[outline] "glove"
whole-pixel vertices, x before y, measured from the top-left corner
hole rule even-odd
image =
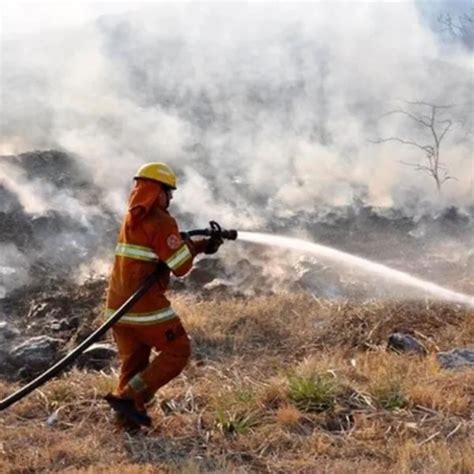
[[[210,237],[206,242],[204,250],[204,253],[210,255],[208,254],[213,254],[217,252],[219,248],[223,243],[223,240],[219,237]]]

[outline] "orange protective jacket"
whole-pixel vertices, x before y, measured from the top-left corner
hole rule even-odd
[[[162,190],[161,185],[154,181],[138,179],[130,195],[128,211],[123,220],[116,249],[115,259],[110,280],[107,299],[107,315],[112,314],[139,288],[149,274],[155,269],[156,263],[160,260],[165,262],[168,268],[163,270],[158,279],[143,297],[119,320],[118,324],[154,324],[170,320],[176,317],[165,294],[169,284],[170,271],[177,276],[184,276],[192,267],[194,255],[204,250],[205,240],[193,242],[189,240],[183,241],[180,235],[176,221],[159,203]]]

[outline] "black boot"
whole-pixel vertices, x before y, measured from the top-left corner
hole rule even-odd
[[[136,409],[133,399],[121,398],[109,393],[103,398],[108,402],[112,409],[119,413],[128,420],[138,425],[150,427],[151,425],[151,419],[145,412],[141,412]]]

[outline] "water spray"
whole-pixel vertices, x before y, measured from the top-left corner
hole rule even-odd
[[[443,300],[466,305],[472,308],[474,307],[474,297],[469,295],[453,291],[433,283],[416,277],[408,273],[394,269],[382,264],[329,247],[300,239],[273,235],[264,233],[244,232],[238,232],[239,240],[258,244],[279,247],[293,250],[318,256],[322,258],[348,266],[355,267],[372,274],[387,278],[400,284],[421,290],[436,299]]]

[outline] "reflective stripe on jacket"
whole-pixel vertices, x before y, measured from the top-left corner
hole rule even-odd
[[[127,257],[141,260],[158,262],[158,257],[151,248],[123,243],[117,243],[115,254],[119,256]]]

